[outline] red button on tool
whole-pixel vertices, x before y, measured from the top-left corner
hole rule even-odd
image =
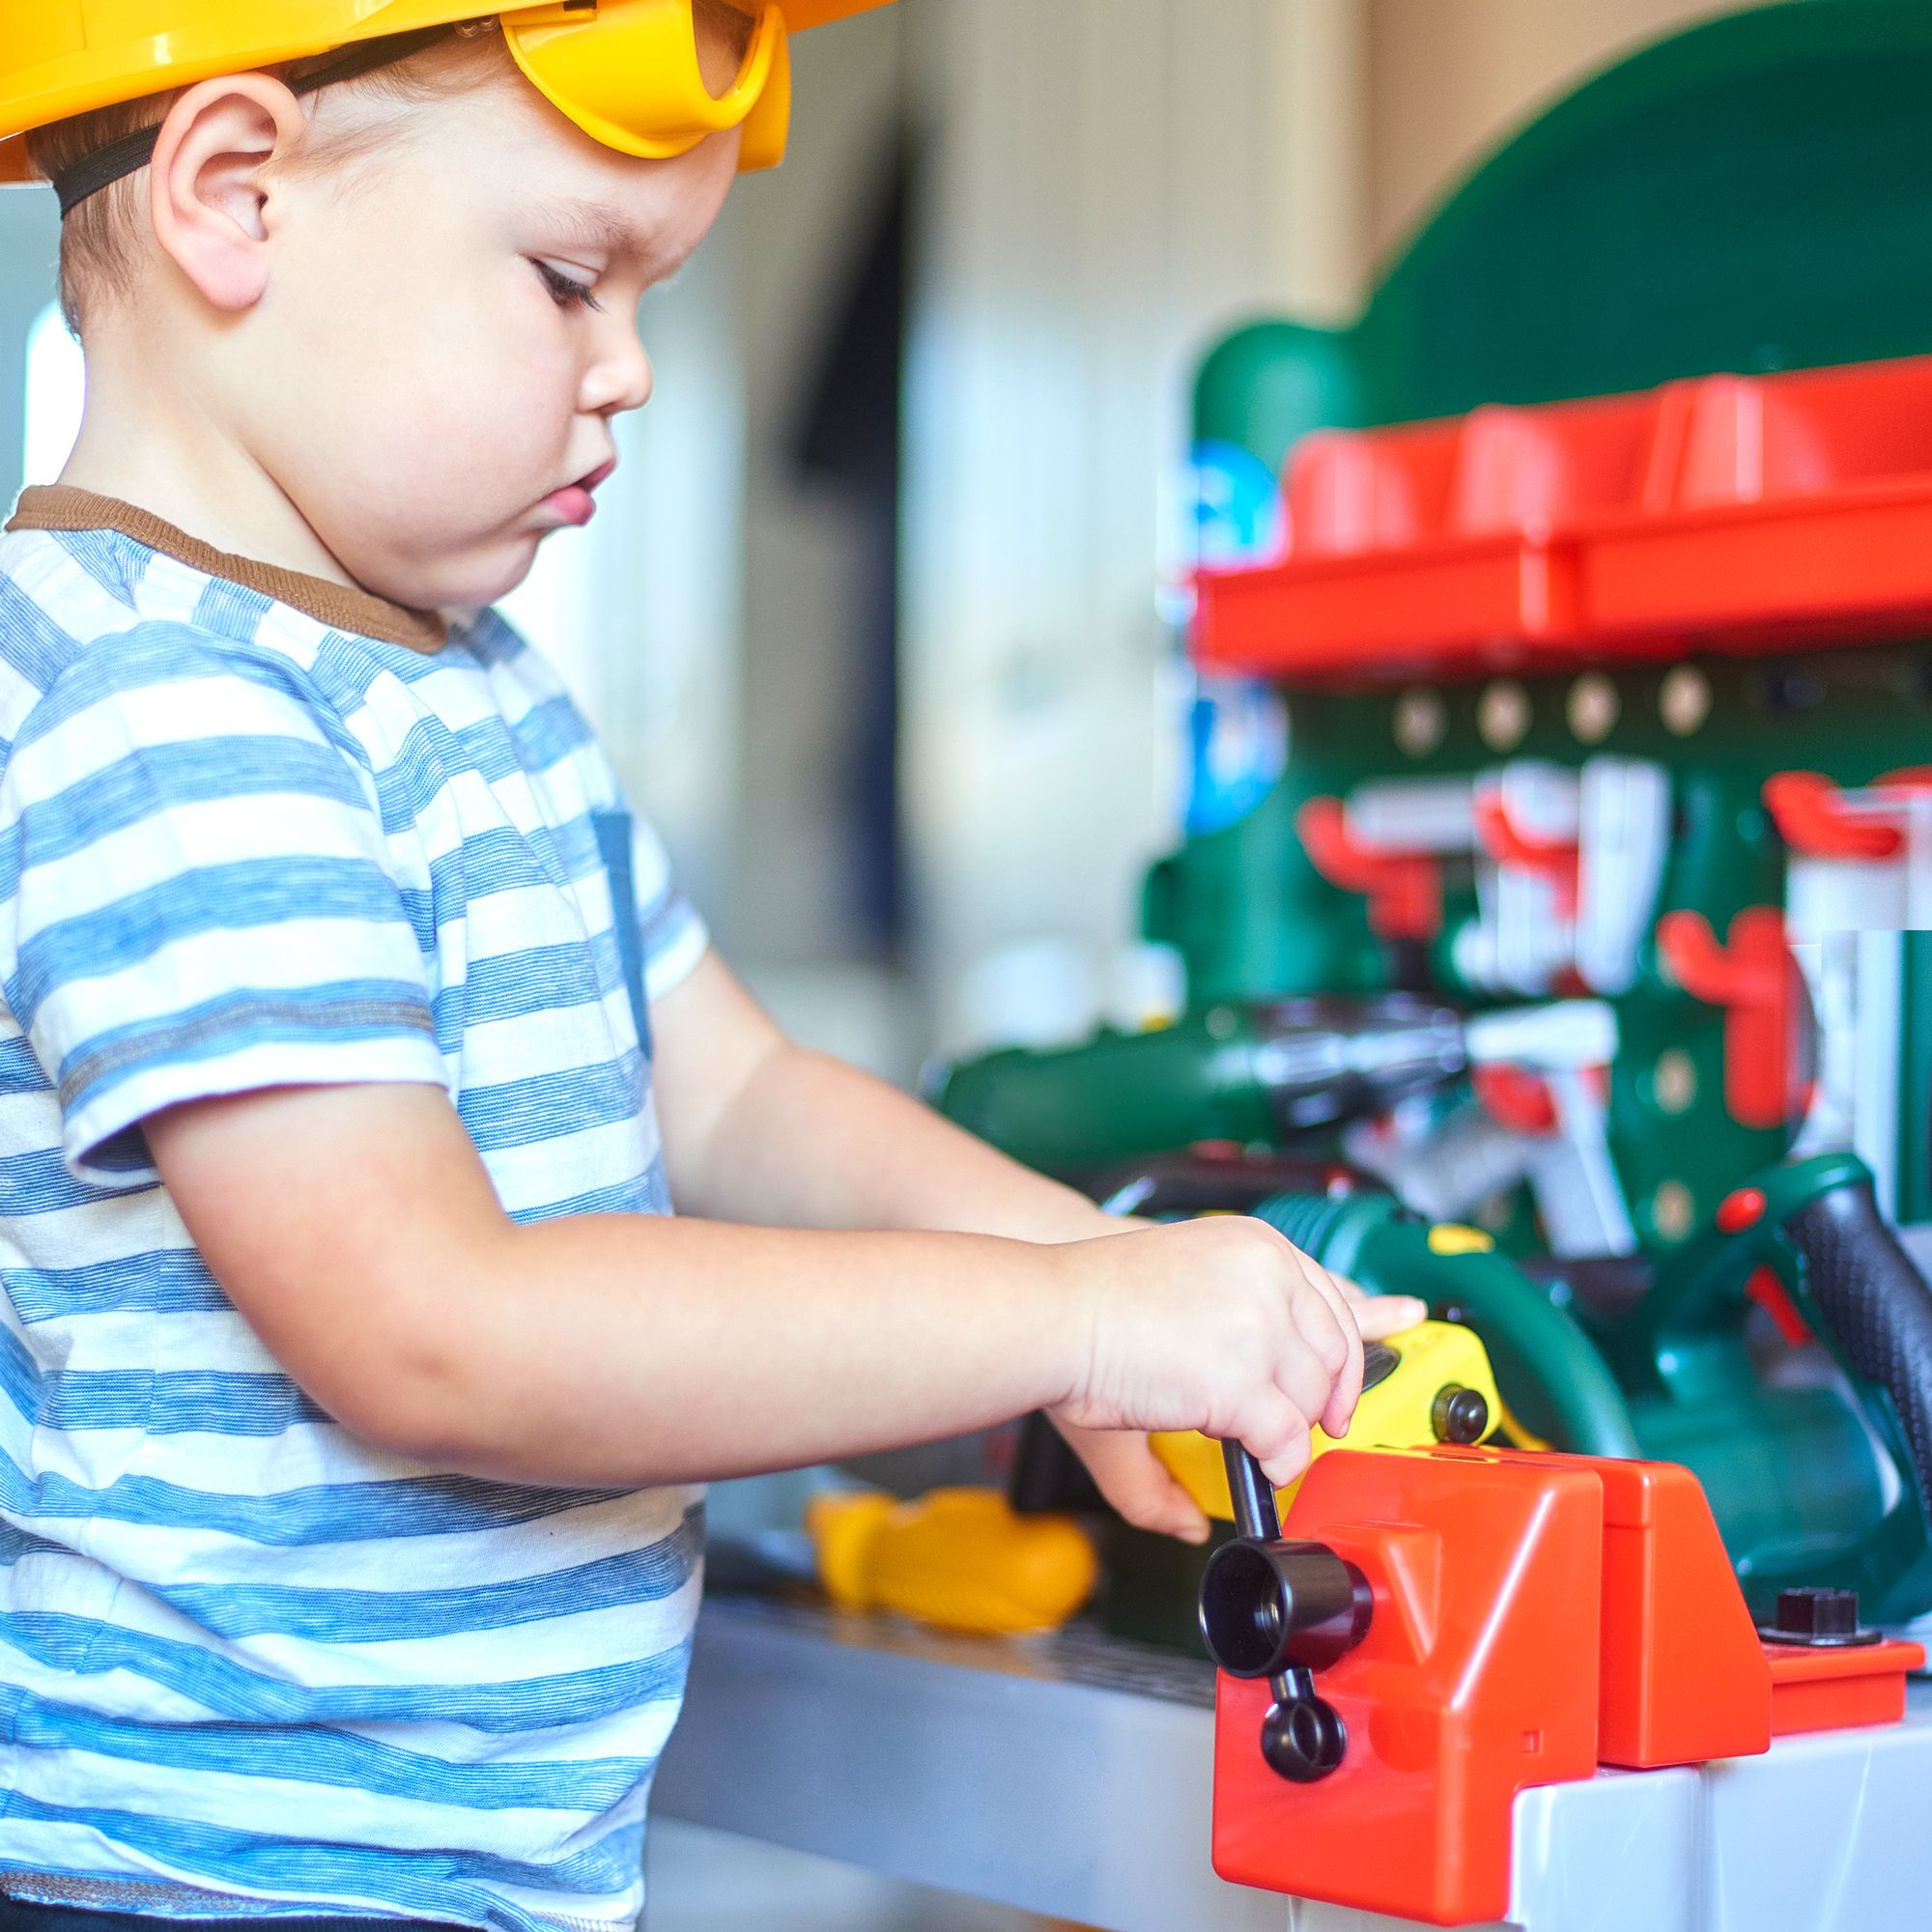
[[[1741,1233],[1756,1224],[1765,1212],[1767,1204],[1765,1194],[1756,1187],[1747,1187],[1733,1192],[1722,1201],[1716,1212],[1716,1223],[1720,1232],[1730,1236]]]

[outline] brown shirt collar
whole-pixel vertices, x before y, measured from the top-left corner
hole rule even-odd
[[[298,611],[332,629],[430,653],[440,648],[447,638],[444,622],[437,613],[411,609],[350,586],[222,552],[187,534],[150,512],[121,500],[65,485],[27,488],[6,530],[80,531],[110,529],[210,577],[237,583]]]

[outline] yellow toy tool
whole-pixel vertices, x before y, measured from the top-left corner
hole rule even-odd
[[[808,1507],[807,1521],[823,1588],[841,1609],[890,1611],[943,1630],[983,1635],[1033,1634],[1056,1628],[1083,1608],[1097,1582],[1097,1558],[1084,1531],[1065,1516],[1017,1516],[1003,1495],[991,1489],[941,1489],[908,1504],[877,1492],[821,1495]]]
[[[1318,1429],[1313,1433],[1315,1458],[1339,1445],[1354,1449],[1421,1447],[1439,1442],[1469,1444],[1487,1439],[1503,1414],[1486,1350],[1472,1330],[1457,1324],[1429,1321],[1385,1343],[1366,1344],[1364,1390],[1344,1446]],[[1235,1519],[1221,1445],[1197,1433],[1158,1433],[1150,1439],[1157,1456],[1208,1517],[1231,1521]],[[1285,1513],[1300,1484],[1278,1492],[1278,1509]]]
[[[30,180],[21,135],[66,118],[227,73],[266,68],[407,35],[420,43],[487,11],[472,0],[7,0],[0,7],[0,183]],[[790,112],[788,34],[892,2],[888,0],[763,0],[741,72],[724,94],[713,97],[699,70],[691,0],[550,0],[495,9],[510,51],[525,74],[554,106],[603,144],[636,156],[663,157],[685,153],[711,132],[743,127],[742,169],[776,167],[784,156]],[[359,70],[352,59],[332,78]]]

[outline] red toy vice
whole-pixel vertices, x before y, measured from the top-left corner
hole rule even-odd
[[[1228,1463],[1243,1535],[1216,1551],[1202,1581],[1201,1627],[1222,1670],[1217,1698],[1213,1850],[1216,1871],[1240,1883],[1446,1925],[1499,1918],[1509,1911],[1512,1807],[1520,1790],[1591,1776],[1599,1765],[1647,1768],[1764,1752],[1774,1732],[1893,1720],[1903,1709],[1904,1673],[1923,1661],[1918,1645],[1854,1641],[1802,1626],[1842,1614],[1836,1592],[1791,1604],[1789,1642],[1766,1643],[1753,1628],[1701,1490],[1689,1472],[1671,1465],[1487,1449],[1328,1454],[1309,1471],[1281,1535],[1268,1488],[1246,1454],[1230,1444]]]

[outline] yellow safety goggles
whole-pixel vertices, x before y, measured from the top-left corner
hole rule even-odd
[[[500,15],[505,41],[524,74],[564,115],[609,148],[639,156],[663,159],[686,153],[711,134],[742,128],[741,171],[774,168],[783,159],[789,128],[791,93],[787,22],[781,4],[763,4],[740,72],[724,94],[713,97],[699,68],[696,17],[690,0],[600,0],[588,19],[581,0],[561,0],[559,4]]]

